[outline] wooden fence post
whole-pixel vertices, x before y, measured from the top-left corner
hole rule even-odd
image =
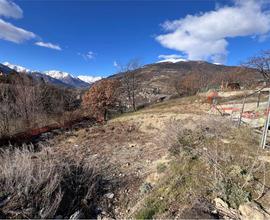
[[[261,91],[259,91],[257,101],[257,109],[259,107],[260,101]]]
[[[269,97],[267,107],[267,115],[264,128],[263,131],[261,142],[260,146],[264,149],[265,149],[267,139],[269,124],[270,114],[269,116],[270,104],[270,90],[269,92]]]
[[[242,115],[243,113],[246,100],[246,94],[243,100],[242,108],[240,114],[238,123],[238,127],[240,127],[242,118]]]

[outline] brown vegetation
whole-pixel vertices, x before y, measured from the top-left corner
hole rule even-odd
[[[78,115],[76,111],[80,105],[80,100],[77,99],[77,93],[76,91],[63,88],[59,88],[46,84],[41,81],[36,81],[30,76],[26,74],[11,73],[9,76],[1,76],[0,85],[0,137],[8,137],[17,133],[26,131],[30,129],[42,127],[55,122],[55,118],[58,123],[62,124],[67,121],[74,120]]]
[[[174,86],[175,90],[179,96],[186,96],[193,95],[201,91],[206,91],[211,88],[220,89],[240,89],[240,85],[248,87],[252,86],[256,86],[256,82],[249,82],[249,77],[250,79],[254,78],[254,73],[250,70],[246,68],[235,68],[233,72],[218,72],[215,74],[208,74],[204,72],[197,71],[186,74],[180,77],[174,82]]]
[[[102,80],[92,86],[89,91],[84,94],[83,99],[83,106],[86,111],[91,115],[97,118],[98,121],[106,121],[107,119],[108,110],[114,107],[118,104],[118,100],[117,91],[119,87],[119,80],[110,79],[108,80]]]
[[[72,159],[72,155],[64,157],[55,157],[49,148],[45,148],[39,153],[35,153],[30,146],[25,146],[21,149],[7,150],[1,152],[0,177],[0,218],[39,218],[43,219],[48,218],[69,218],[74,212],[79,212],[81,218],[95,218],[95,204],[99,197],[98,193],[100,189],[100,176],[95,173],[92,167],[76,158],[76,161]]]

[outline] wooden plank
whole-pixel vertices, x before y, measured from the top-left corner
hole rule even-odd
[[[242,115],[244,111],[245,101],[246,103],[246,95],[243,100],[242,107],[240,114],[239,120],[238,123],[238,127],[240,127],[242,119]]]

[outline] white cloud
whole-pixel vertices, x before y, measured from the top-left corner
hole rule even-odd
[[[35,39],[37,38],[37,35],[34,33],[26,30],[22,28],[16,26],[10,23],[5,21],[0,18],[0,39],[13,42],[16,43],[21,43],[28,40]],[[23,12],[21,8],[11,0],[0,0],[0,17],[14,18],[18,19],[23,17]],[[53,49],[60,50],[61,50],[60,46],[49,43],[40,42],[36,42],[35,45],[36,45]]]
[[[228,43],[227,39],[235,37],[254,36],[261,38],[267,35],[270,30],[270,12],[263,9],[265,5],[263,5],[270,1],[240,0],[235,0],[233,6],[229,6],[217,7],[216,10],[197,15],[188,15],[184,18],[172,21],[167,21],[161,25],[167,33],[157,36],[156,39],[162,45],[167,48],[176,50],[186,54],[188,59],[193,60],[207,60],[214,62],[224,63],[228,53],[227,49]]]
[[[15,26],[10,23],[6,22],[1,19],[0,20],[0,39],[6,40],[9,41],[16,43],[21,43],[24,41],[32,39],[36,37],[36,35],[35,34],[31,32]]]
[[[17,18],[22,18],[23,16],[23,12],[21,8],[13,2],[12,1],[4,0],[0,0],[0,16],[6,17]]]
[[[90,51],[89,50],[86,54],[82,53],[77,53],[78,55],[83,57],[83,59],[87,61],[90,60],[94,59],[96,54],[94,52]]]
[[[61,51],[62,50],[60,46],[55,44],[50,43],[48,42],[49,43],[43,42],[36,42],[35,45],[42,47],[46,47],[47,48]]]
[[[81,76],[78,76],[79,79],[88,83],[90,83],[90,84],[95,82],[103,78],[98,76],[97,77],[93,76],[79,75]]]
[[[95,57],[93,52],[91,51],[89,51],[85,56],[86,58],[90,60],[93,59],[95,58],[93,57]]]
[[[5,21],[0,18],[0,39],[10,41],[16,43],[20,43],[26,40],[32,39],[36,37],[37,36],[33,33],[24,29],[17,27],[10,23]],[[22,18],[23,16],[23,12],[21,8],[13,2],[12,1],[4,0],[0,0],[0,17],[18,18]]]
[[[113,65],[114,67],[118,68],[119,66],[119,64],[115,61],[114,60]]]

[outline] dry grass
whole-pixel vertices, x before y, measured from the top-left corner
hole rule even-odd
[[[95,203],[98,197],[100,178],[91,167],[81,161],[74,161],[70,158],[56,158],[49,148],[43,150],[39,153],[34,153],[32,146],[25,146],[21,149],[6,150],[1,153],[0,158],[0,196],[1,218],[53,218],[60,215],[67,218],[75,212],[80,210],[82,217],[90,218],[95,216],[94,209]]]
[[[162,145],[170,145],[169,150],[171,154],[171,161],[166,171],[166,178],[161,179],[154,189],[145,199],[145,204],[135,213],[135,217],[140,219],[151,218],[189,218],[190,216],[184,214],[186,209],[193,210],[193,217],[196,216],[196,211],[201,212],[201,210],[194,210],[193,205],[194,201],[204,198],[210,203],[215,197],[219,197],[225,200],[231,207],[236,208],[243,203],[258,198],[264,188],[262,184],[264,181],[263,172],[266,176],[266,180],[270,178],[269,173],[265,174],[262,166],[262,162],[258,160],[259,155],[263,155],[266,153],[258,148],[258,141],[250,129],[246,127],[239,129],[235,128],[226,120],[221,118],[211,119],[198,121],[195,128],[191,130],[186,128],[184,121],[179,121],[173,120],[168,124]],[[264,166],[269,170],[269,164]],[[209,219],[211,214],[209,209]]]

